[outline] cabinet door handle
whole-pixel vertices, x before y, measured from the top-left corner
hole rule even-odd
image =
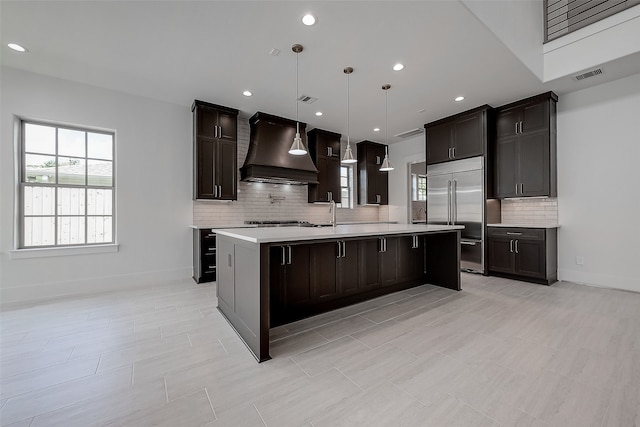
[[[520,185],[520,194],[523,195],[524,191],[524,185],[522,182]]]
[[[345,258],[346,256],[346,244],[343,240],[342,242],[342,257]]]
[[[288,245],[287,247],[288,249],[288,260],[287,264],[289,264],[289,266],[292,262],[292,253],[291,246]]]
[[[518,244],[519,240],[515,240],[515,253],[517,254],[519,253],[518,248]]]
[[[515,187],[515,194],[518,195],[518,185],[516,182]]]
[[[510,241],[510,251],[511,253],[515,252],[513,250],[513,242],[515,241],[511,240]]]
[[[342,257],[341,248],[341,242],[339,241],[337,241],[337,254],[336,258],[338,258],[338,259]]]
[[[327,192],[327,197],[328,201],[332,201],[333,200],[332,193],[333,192]]]
[[[384,245],[383,240],[385,238],[380,237],[379,240],[379,251],[380,253],[384,252]]]
[[[282,253],[282,257],[281,264],[279,265],[284,266],[286,263],[286,247],[284,246],[281,247]]]
[[[520,134],[524,133],[523,132],[523,121],[520,121]]]
[[[455,159],[456,154],[455,153],[456,148],[454,147],[452,147],[452,159]]]
[[[328,157],[332,157],[333,153],[332,152],[332,148],[333,147],[329,146],[325,148],[327,148],[327,155]]]
[[[228,266],[231,267],[232,267],[232,258],[231,254],[228,254]]]

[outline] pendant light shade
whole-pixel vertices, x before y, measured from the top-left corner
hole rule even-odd
[[[352,164],[357,162],[353,155],[352,149],[350,146],[350,87],[349,83],[350,79],[350,75],[353,71],[353,67],[346,67],[343,71],[347,76],[347,144],[342,162],[344,164]]]
[[[381,167],[379,170],[384,172],[394,170],[394,168],[391,163],[389,159],[388,152],[388,90],[392,87],[388,84],[386,84],[381,87],[385,92],[385,144],[386,142],[385,149],[385,156],[382,163]]]
[[[307,153],[307,151],[301,138],[299,130],[299,114],[298,107],[299,87],[298,82],[299,78],[298,59],[299,53],[303,51],[303,46],[299,44],[294,44],[292,47],[292,51],[296,53],[296,134],[293,141],[292,145],[288,153],[294,155],[303,155]]]

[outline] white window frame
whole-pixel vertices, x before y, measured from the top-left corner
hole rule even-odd
[[[16,117],[16,179],[17,183],[15,209],[16,215],[14,240],[16,249],[10,252],[12,258],[32,258],[46,256],[61,256],[93,253],[114,252],[118,251],[116,223],[116,131],[51,122]],[[85,160],[85,185],[73,184],[58,184],[59,175],[56,173],[56,182],[51,184],[47,183],[36,183],[35,186],[55,188],[54,193],[57,199],[57,188],[80,188],[85,190],[84,214],[71,216],[79,216],[84,218],[85,228],[83,243],[58,243],[57,235],[59,218],[67,216],[60,213],[56,202],[54,202],[54,211],[52,215],[44,215],[54,218],[54,241],[53,245],[25,246],[25,237],[24,226],[26,216],[24,212],[25,200],[24,201],[25,187],[34,185],[26,180],[26,155],[25,128],[27,124],[46,126],[55,128],[56,147],[54,156],[56,160],[56,172],[59,166],[57,161],[58,157],[70,157],[58,154],[58,129],[65,129],[85,132],[85,148],[84,157],[77,157]],[[87,189],[107,189],[111,191],[111,215],[105,216],[111,216],[111,241],[103,242],[87,243],[87,233],[88,219],[94,215],[88,215],[87,196]],[[87,147],[87,133],[93,133],[110,135],[112,139],[112,147],[111,160],[94,158],[90,157]],[[89,160],[110,161],[112,166],[111,185],[90,185],[88,181],[88,164]]]
[[[348,171],[347,174],[347,187],[343,187],[341,184],[341,194],[343,188],[347,188],[349,196],[347,203],[344,203],[341,195],[341,202],[337,204],[338,207],[344,209],[354,209],[354,200],[355,196],[354,189],[354,175],[355,165],[350,164],[346,165],[340,164],[340,181],[342,185],[342,174],[343,168]]]

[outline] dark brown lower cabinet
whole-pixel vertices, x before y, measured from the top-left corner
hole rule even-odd
[[[294,319],[298,319],[306,316],[305,314],[313,303],[314,297],[311,285],[311,274],[310,270],[312,245],[302,244],[298,245],[283,245],[270,247],[270,281],[272,285],[270,291],[270,309],[272,326],[286,323]]]
[[[414,235],[316,242],[312,244],[279,245],[270,247],[270,326],[273,327],[379,295],[393,291],[425,283],[425,241],[423,236]]]
[[[490,275],[502,276],[531,282],[549,285],[557,281],[557,229],[520,228],[488,227],[488,271]]]
[[[216,234],[210,229],[195,229],[193,239],[193,279],[198,283],[210,282],[216,280]]]

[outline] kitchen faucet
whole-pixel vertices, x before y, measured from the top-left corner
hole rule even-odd
[[[336,205],[334,200],[331,200],[329,203],[329,211],[331,214],[332,215],[331,220],[330,222],[333,227],[336,227]]]

